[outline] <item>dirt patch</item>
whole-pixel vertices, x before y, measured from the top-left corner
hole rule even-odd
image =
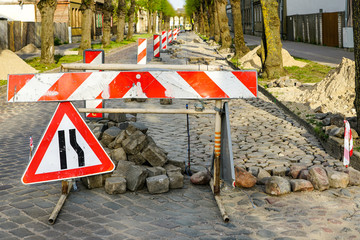
[[[37,73],[38,71],[30,66],[19,57],[13,52],[9,50],[4,50],[0,51],[0,79],[4,80],[8,78],[8,74],[20,74],[33,73]]]
[[[355,116],[356,114],[353,103],[355,99],[355,62],[349,59],[343,58],[342,61],[335,69],[331,70],[325,78],[317,84],[307,84],[300,87],[284,88],[273,88],[269,90],[274,95],[281,101],[288,105],[295,113],[300,112],[308,114],[315,111],[327,113],[325,112],[339,113],[344,115],[347,117]]]
[[[26,54],[37,53],[41,52],[35,45],[31,43],[32,44],[29,44],[24,47],[20,50],[15,53],[22,54]]]
[[[244,56],[240,59],[239,58],[239,63],[241,63],[241,67],[245,69],[261,69],[261,61],[260,57],[256,53],[260,46],[258,46]],[[288,67],[295,66],[302,67],[306,66],[307,63],[295,60],[289,53],[287,50],[283,49],[282,50],[283,65],[284,67]]]

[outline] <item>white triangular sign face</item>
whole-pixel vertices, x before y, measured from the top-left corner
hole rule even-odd
[[[47,128],[33,157],[23,176],[22,181],[25,184],[44,182],[87,176],[102,173],[110,172],[114,170],[114,164],[101,146],[84,121],[74,107],[70,102],[64,102],[59,104],[57,109]]]

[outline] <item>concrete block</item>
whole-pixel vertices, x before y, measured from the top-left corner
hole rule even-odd
[[[141,189],[144,187],[146,179],[148,175],[148,173],[145,167],[136,165],[133,165],[132,167],[131,165],[126,175],[127,187],[130,191],[136,191]]]
[[[118,194],[125,193],[126,191],[126,179],[122,177],[110,177],[106,179],[105,185],[105,189],[106,193],[111,194]]]
[[[146,168],[148,172],[148,177],[151,177],[160,175],[164,175],[166,174],[166,170],[162,167],[146,167]]]
[[[164,193],[169,191],[169,186],[170,182],[168,177],[165,175],[157,175],[159,176],[148,177],[146,180],[147,188],[149,192],[149,193],[154,194]]]
[[[163,166],[167,161],[167,157],[166,155],[160,148],[153,144],[149,144],[143,151],[142,154],[145,159],[149,162],[151,166],[155,167],[159,166]]]
[[[103,187],[103,179],[102,175],[95,175],[93,176],[85,177],[81,178],[81,180],[83,184],[86,188],[91,189],[96,188]]]
[[[181,188],[183,187],[183,183],[184,177],[180,172],[170,172],[166,174],[168,175],[170,182],[170,189],[174,189]]]
[[[135,163],[128,161],[124,161],[120,160],[117,165],[116,169],[113,171],[112,176],[118,176],[123,177],[125,178],[127,173],[129,170],[131,166],[135,165]]]
[[[116,127],[111,127],[104,131],[102,138],[101,143],[107,146],[108,145],[116,138],[119,133],[120,135],[120,129]]]
[[[108,119],[117,123],[126,122],[126,114],[122,113],[109,113],[108,118]]]
[[[127,161],[127,156],[123,148],[117,148],[112,150],[111,151],[110,156],[116,166],[119,161]]]
[[[137,165],[143,165],[146,161],[146,160],[142,155],[141,153],[138,153],[134,155],[128,155],[128,160],[135,163]]]
[[[147,140],[146,135],[144,135],[141,131],[137,130],[133,133],[122,142],[123,147],[126,153],[134,155],[140,152],[147,144]]]

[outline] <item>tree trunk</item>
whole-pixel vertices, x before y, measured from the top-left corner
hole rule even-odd
[[[278,4],[277,0],[261,0],[262,11],[263,17],[263,24],[264,28],[263,33],[263,43],[265,55],[265,63],[262,67],[263,77],[270,79],[277,78],[284,74],[283,64],[281,51],[282,49],[282,45],[280,37],[280,21],[278,15]]]
[[[214,0],[214,5],[213,3],[214,9],[213,9],[214,25],[214,37],[216,42],[219,43],[220,41],[220,32],[219,25],[218,10],[217,11],[218,7],[217,2],[218,1]]]
[[[151,33],[152,28],[151,27],[151,13],[148,9],[147,12],[147,33]]]
[[[81,55],[83,54],[83,50],[91,48],[91,39],[92,19],[93,13],[95,8],[94,1],[95,0],[82,0],[81,4],[80,9],[82,13],[82,24],[81,28],[82,30],[81,41],[78,54]]]
[[[215,35],[214,12],[215,5],[213,2],[213,5],[210,1],[208,4],[209,10],[208,8],[209,16],[209,37],[214,37]]]
[[[205,33],[204,19],[204,15],[203,4],[204,0],[200,0],[200,4],[199,19],[198,17],[199,21],[199,28],[198,32],[199,31],[201,35],[204,35]]]
[[[232,41],[230,34],[230,32],[228,22],[228,18],[226,12],[226,7],[227,1],[225,0],[216,0],[218,8],[217,7],[218,14],[220,31],[221,43],[221,48],[219,49],[223,49],[230,48]]]
[[[55,62],[54,59],[54,22],[53,24],[54,15],[55,9],[56,11],[57,1],[55,0],[41,0],[37,5],[40,11],[41,17],[41,62],[45,64],[51,64]]]
[[[355,102],[354,102],[357,115],[357,132],[360,132],[360,0],[353,0],[352,6],[353,12],[353,27],[354,35],[353,33],[354,39],[354,46],[355,66],[355,91],[356,93]]]
[[[128,28],[127,40],[131,40],[133,36],[133,30],[134,32],[133,25],[134,21],[135,5],[135,0],[131,0],[131,3],[130,8],[128,12],[129,21],[128,24],[129,25]]]
[[[210,37],[209,22],[209,11],[208,0],[205,0],[204,3],[203,15],[204,17],[204,32],[205,36]]]
[[[194,28],[193,30],[196,32],[199,32],[199,21],[198,18],[199,20],[199,15],[197,12],[196,15],[194,11],[193,13]]]
[[[161,34],[161,31],[163,31],[163,23],[162,25],[163,18],[163,14],[160,10],[159,15],[159,30]]]
[[[104,21],[103,28],[103,36],[102,41],[103,47],[107,47],[110,46],[111,40],[111,17],[113,9],[112,4],[112,0],[106,0],[104,1],[103,12],[104,15],[103,20]]]
[[[153,21],[152,30],[153,34],[156,34],[157,32],[156,25],[157,11],[156,11],[154,12],[153,13]]]
[[[120,42],[124,40],[125,19],[126,15],[126,4],[125,0],[118,0],[118,8],[117,13],[118,17],[117,26],[117,35],[116,42]]]
[[[244,38],[242,25],[241,6],[241,0],[230,0],[232,12],[234,29],[234,34],[235,52],[235,56],[232,58],[236,59],[240,58],[250,51],[249,50],[249,49],[245,44]]]

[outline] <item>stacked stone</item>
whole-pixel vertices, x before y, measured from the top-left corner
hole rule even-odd
[[[281,167],[272,169],[272,171],[267,171],[259,167],[250,167],[247,171],[237,165],[235,169],[236,177],[235,185],[239,187],[252,187],[256,184],[263,185],[265,186],[265,192],[271,195],[282,195],[290,192],[311,191],[316,190],[323,191],[332,188],[345,188],[348,186],[356,186],[360,185],[360,172],[352,168],[342,168],[324,167],[321,165],[314,165],[310,167],[303,164],[297,164],[290,167]]]
[[[157,145],[151,137],[147,135],[148,128],[141,123],[129,121],[129,117],[126,118],[123,114],[109,114],[109,120],[103,120],[93,123],[88,124],[114,163],[116,167],[112,173],[87,177],[81,179],[85,186],[90,189],[105,186],[105,191],[109,194],[116,194],[123,193],[127,191],[137,191],[146,187],[149,192],[153,194],[168,192],[170,189],[183,188],[183,173],[185,169],[185,163],[168,159],[167,152]]]

